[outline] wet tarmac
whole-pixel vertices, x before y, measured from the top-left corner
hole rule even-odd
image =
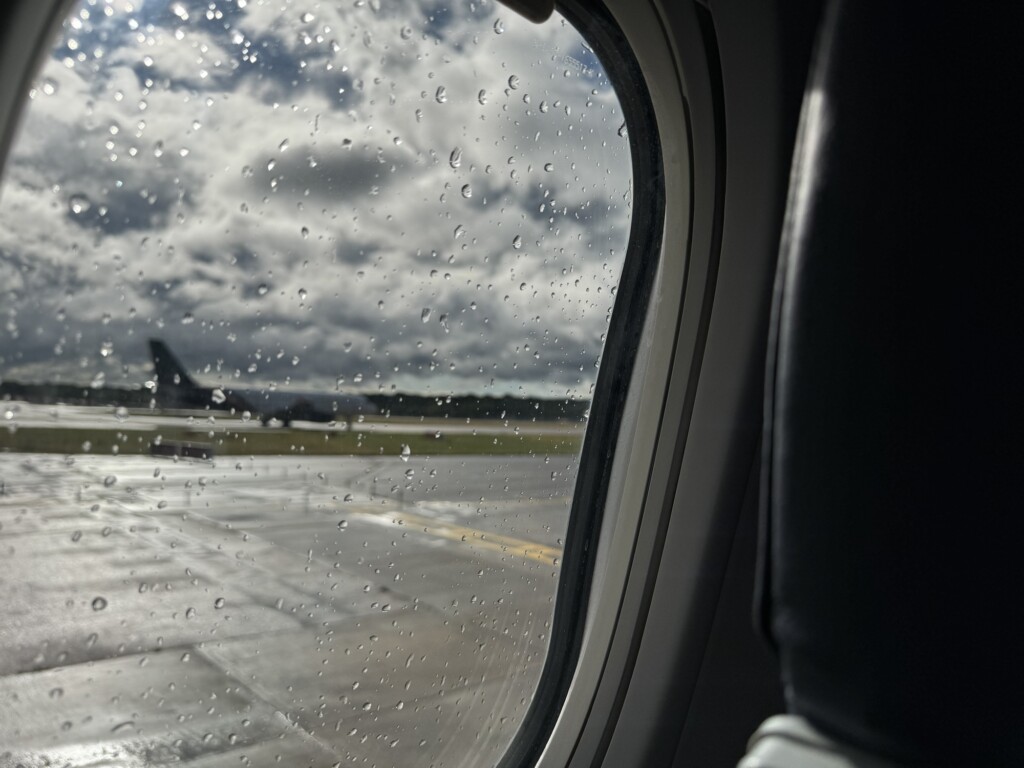
[[[207,462],[153,458],[0,454],[0,581],[4,618],[0,625],[0,766],[130,768],[145,766],[470,766],[494,764],[525,715],[544,658],[575,466],[573,457],[339,458],[225,458]]]

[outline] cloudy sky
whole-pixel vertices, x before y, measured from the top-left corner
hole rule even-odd
[[[96,0],[76,4],[38,77],[0,186],[0,288],[4,295],[0,376],[10,380],[140,384],[151,376],[145,340],[163,337],[203,383],[365,391],[585,396],[590,392],[626,245],[632,192],[628,145],[620,107],[599,63],[574,29],[559,17],[535,27],[494,2],[415,0],[340,0],[336,2],[233,0]]]

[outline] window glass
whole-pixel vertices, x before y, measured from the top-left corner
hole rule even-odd
[[[493,2],[347,0],[343,2],[88,0],[72,5],[36,80],[0,186],[0,398],[0,596],[0,764],[29,765],[478,765],[496,761],[523,720],[544,660],[581,440],[628,236],[632,176],[623,116],[602,66],[579,33],[559,17],[535,27]]]

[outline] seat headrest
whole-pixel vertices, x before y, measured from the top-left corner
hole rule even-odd
[[[789,708],[827,733],[891,759],[939,765],[1024,765],[1024,376],[1024,287],[1020,277],[1024,246],[1023,126],[1019,117],[1021,12],[1015,4],[996,10],[949,2],[836,2],[827,11],[805,100],[779,266],[767,392],[763,508],[765,531],[762,617],[780,656]]]

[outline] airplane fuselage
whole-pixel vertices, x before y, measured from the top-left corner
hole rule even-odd
[[[201,386],[190,375],[163,341],[151,339],[150,347],[156,373],[155,399],[162,408],[174,408],[230,411],[239,414],[248,414],[266,425],[275,420],[287,426],[294,421],[303,421],[327,423],[339,420],[351,421],[353,416],[377,413],[377,408],[366,396],[351,394],[278,390],[270,387],[261,389],[221,388]]]

